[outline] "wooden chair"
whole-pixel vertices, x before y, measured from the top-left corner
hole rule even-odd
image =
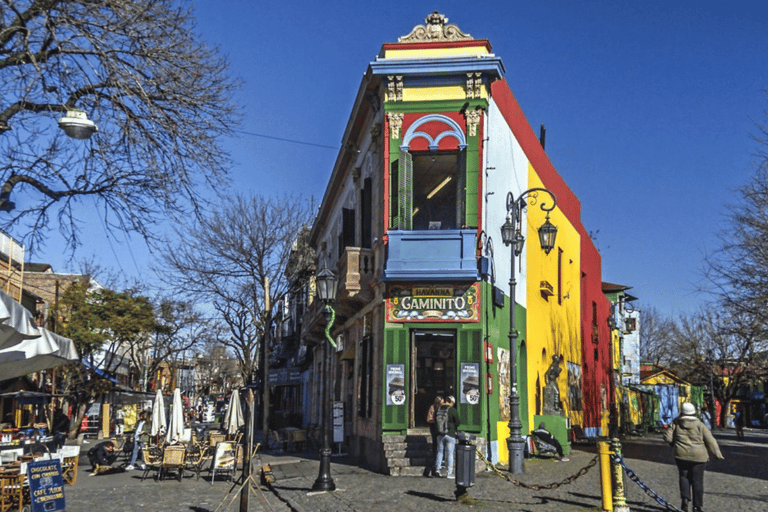
[[[196,474],[196,479],[199,480],[200,474],[207,465],[209,465],[212,458],[212,453],[213,449],[209,446],[193,442],[190,446],[185,461],[186,469],[193,470]]]
[[[214,448],[220,442],[222,442],[226,440],[227,435],[222,433],[210,433],[209,436],[209,446],[210,446]]]
[[[63,480],[70,485],[75,485],[77,477],[79,460],[79,456],[74,456],[70,457],[65,457],[61,463],[62,473]]]
[[[159,478],[161,481],[169,471],[176,471],[178,474],[178,479],[180,483],[182,480],[185,463],[186,448],[182,445],[172,445],[166,447],[163,452],[161,464],[160,465]]]
[[[162,460],[162,456],[156,448],[151,448],[145,445],[145,448],[141,450],[144,466],[144,472],[142,476],[141,481],[143,481],[149,473],[150,471],[155,470],[159,472]]]
[[[16,507],[21,512],[24,502],[24,488],[23,490],[24,475],[18,471],[2,471],[0,474],[0,512],[6,512]]]

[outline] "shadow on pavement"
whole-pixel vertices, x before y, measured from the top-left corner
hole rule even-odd
[[[454,502],[457,500],[447,498],[444,496],[440,496],[432,493],[410,490],[409,490],[404,493],[411,496],[423,498],[433,501],[438,502]]]

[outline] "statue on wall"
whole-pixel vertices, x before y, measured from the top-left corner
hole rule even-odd
[[[553,355],[551,363],[545,374],[545,384],[543,396],[543,415],[563,415],[563,410],[557,379],[562,371],[560,365],[563,361],[562,357],[558,355]]]

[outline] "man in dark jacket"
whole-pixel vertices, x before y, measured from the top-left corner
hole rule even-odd
[[[118,455],[115,451],[115,445],[111,440],[100,443],[88,451],[88,458],[92,466],[92,472],[90,476],[95,476],[97,473],[97,466],[110,466],[116,459]]]
[[[435,419],[438,436],[438,443],[435,465],[437,476],[441,476],[440,471],[444,456],[446,457],[447,478],[451,479],[455,478],[454,473],[454,457],[455,451],[457,430],[460,422],[457,410],[455,408],[455,397],[449,396],[435,414]]]

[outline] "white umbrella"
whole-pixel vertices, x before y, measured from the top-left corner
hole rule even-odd
[[[58,335],[40,327],[37,337],[24,340],[10,347],[0,350],[0,378],[9,379],[23,376],[33,372],[39,371],[77,361],[79,357],[72,340]]]
[[[234,434],[244,423],[244,415],[243,415],[239,397],[239,393],[236,389],[231,395],[225,418],[225,429],[230,434]]]
[[[175,388],[172,409],[166,439],[166,443],[174,443],[182,440],[184,433],[184,416],[180,388]]]
[[[160,389],[158,389],[156,395],[155,400],[153,404],[152,413],[150,433],[151,436],[163,435],[166,430],[166,422],[164,400]]]

